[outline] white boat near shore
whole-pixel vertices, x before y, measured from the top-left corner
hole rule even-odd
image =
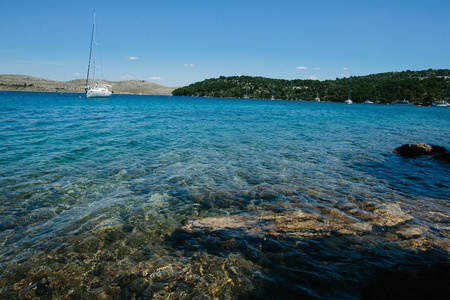
[[[350,99],[351,91],[351,78],[350,76],[349,87],[349,94],[348,99],[343,102],[348,105],[349,105],[353,103],[354,102]]]
[[[321,100],[318,94],[318,93],[317,91],[317,95],[315,99],[314,98],[315,102],[321,102]]]
[[[446,108],[450,107],[449,106],[449,102],[448,104],[447,99],[448,87],[449,83],[447,81],[447,85],[444,101],[440,102],[433,102],[433,107]]]
[[[449,107],[449,103],[445,101],[443,102],[435,102],[433,103],[433,107],[449,108],[447,107]]]
[[[405,99],[403,100],[399,100],[392,104],[399,105],[411,105],[413,104],[409,102],[409,101]]]
[[[248,81],[247,84],[245,87],[246,92],[244,96],[243,95],[243,99],[249,99],[248,94]]]
[[[94,14],[94,18],[92,35],[91,42],[90,54],[88,67],[85,90],[87,98],[109,98],[113,92],[112,93],[112,88],[109,84],[102,83],[97,79],[95,77],[95,48],[96,44],[95,39],[95,28],[96,24],[95,19],[95,11]],[[92,82],[92,86],[89,85],[89,76],[91,64],[91,56],[92,58],[92,65],[93,73]]]

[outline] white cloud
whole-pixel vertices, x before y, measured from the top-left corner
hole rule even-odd
[[[320,70],[320,68],[318,67],[314,68],[317,70]]]
[[[133,76],[131,75],[126,75],[121,77],[123,79],[133,79]]]
[[[348,70],[348,68],[347,67],[343,67],[343,70]]]
[[[131,60],[136,60],[139,58],[137,57],[131,56],[127,56],[124,58]]]
[[[308,77],[310,78],[308,79],[317,80],[318,78],[318,77],[314,75],[312,75]]]
[[[155,77],[151,77],[147,79],[149,80],[161,80],[161,77],[153,76]]]
[[[296,67],[296,69],[303,70],[309,69],[307,67],[303,66],[298,66],[300,67]]]
[[[194,67],[194,64],[184,64],[185,67]]]

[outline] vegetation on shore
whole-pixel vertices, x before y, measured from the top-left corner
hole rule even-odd
[[[85,79],[80,79],[64,82],[57,81],[22,75],[0,75],[0,90],[21,91],[31,91],[54,92],[84,93],[85,83]],[[171,92],[176,88],[167,87],[143,80],[128,80],[126,81],[120,81],[116,82],[112,81],[103,81],[108,84],[109,84],[113,87],[113,91],[118,94],[133,94],[154,95],[171,95]]]
[[[176,96],[223,97],[242,98],[246,93],[249,98],[268,99],[272,98],[283,100],[313,100],[319,95],[321,101],[332,101],[341,102],[348,98],[350,78],[338,78],[334,80],[291,80],[273,79],[261,77],[241,76],[226,77],[222,76],[214,79],[209,79],[176,89],[171,93]],[[447,82],[450,77],[450,69],[432,70],[434,69],[419,71],[413,71],[393,72],[351,77],[352,84],[351,89],[351,99],[355,102],[363,102],[369,99],[375,103],[391,103],[405,99],[415,104],[426,105],[431,105],[433,101],[442,101],[445,96]]]

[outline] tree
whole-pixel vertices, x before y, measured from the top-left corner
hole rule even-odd
[[[233,76],[229,77],[221,76],[217,78],[207,79],[173,91],[173,95],[182,96],[206,96],[242,98],[247,87],[249,98],[258,98],[269,99],[272,95],[272,88],[275,99],[306,100],[313,100],[318,92],[323,101],[345,101],[348,96],[348,78],[338,78],[331,80],[320,81],[316,80],[303,80],[297,79],[293,80],[275,79],[261,77],[241,76]],[[430,69],[422,71],[414,71],[392,72],[352,77],[352,93],[351,97],[354,102],[362,102],[369,99],[380,103],[390,103],[398,100],[405,99],[425,102],[430,105],[433,99],[441,99],[446,87],[446,76],[450,76],[450,69],[436,70]]]

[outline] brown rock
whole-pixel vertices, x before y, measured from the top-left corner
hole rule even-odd
[[[440,153],[446,153],[447,151],[445,147],[437,146],[432,146],[422,143],[414,143],[410,145],[409,144],[405,144],[399,147],[395,148],[393,152],[406,157],[416,157],[422,155],[434,155]]]

